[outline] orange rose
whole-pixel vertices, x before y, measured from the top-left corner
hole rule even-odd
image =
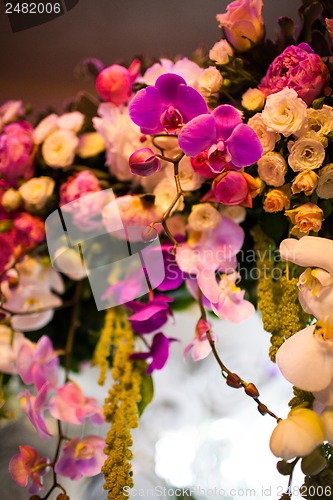
[[[263,207],[266,212],[271,213],[281,211],[287,208],[289,208],[290,204],[290,186],[289,184],[277,189],[273,189],[268,192],[265,198]]]
[[[316,205],[312,203],[306,203],[294,209],[286,211],[285,213],[290,219],[294,226],[293,230],[298,230],[302,233],[308,234],[311,231],[317,232],[321,229],[322,225],[323,217],[323,211]]]

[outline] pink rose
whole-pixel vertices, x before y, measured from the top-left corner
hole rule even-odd
[[[329,75],[327,67],[319,56],[312,49],[307,43],[302,43],[297,46],[289,46],[278,56],[273,61],[269,67],[267,72],[258,87],[266,96],[276,93],[287,87],[294,89],[300,98],[309,106],[315,98],[319,96],[323,89],[328,83],[329,79]]]
[[[29,178],[32,176],[32,167],[31,154],[33,146],[33,129],[29,123],[24,121],[15,123],[11,123],[4,128],[4,132],[0,136],[0,173],[6,181],[14,181],[20,177]]]
[[[31,215],[27,213],[19,213],[14,220],[15,242],[18,245],[20,245],[26,249],[32,248],[44,240],[45,236],[45,229],[44,222],[40,218]]]
[[[258,190],[258,186],[254,178],[245,172],[231,171],[227,171],[217,176],[212,183],[212,190],[213,198],[209,198],[213,201],[217,201],[225,205],[241,205],[249,207],[252,207],[252,194]]]
[[[88,194],[99,191],[101,190],[98,178],[88,170],[85,170],[69,178],[69,180],[61,186],[60,191],[60,206],[62,206],[80,198]]]
[[[96,82],[96,89],[99,95],[104,101],[114,103],[117,107],[125,103],[130,98],[132,91],[132,83],[136,78],[140,70],[140,63],[136,58],[128,69],[120,65],[116,64],[110,66],[101,71],[97,77]]]
[[[262,0],[236,0],[227,6],[227,12],[224,14],[218,14],[216,17],[219,23],[219,27],[223,27],[226,38],[235,49],[241,52],[245,52],[251,48],[251,43],[256,44],[261,41],[264,35],[264,24],[262,14],[262,10],[263,4]]]

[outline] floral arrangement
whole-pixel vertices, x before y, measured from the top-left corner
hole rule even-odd
[[[272,417],[271,451],[278,459],[278,472],[290,478],[282,499],[291,498],[293,469],[299,462],[305,477],[302,496],[313,499],[310,486],[332,498],[333,474],[333,224],[333,95],[331,90],[333,27],[333,7],[326,0],[303,0],[298,24],[286,17],[278,19],[279,32],[273,41],[265,37],[262,0],[236,0],[229,4],[225,13],[216,15],[223,37],[208,51],[199,48],[192,59],[162,59],[149,66],[143,58],[135,60],[127,67],[116,64],[106,67],[98,59],[84,60],[81,70],[96,77],[96,97],[81,92],[62,115],[49,113],[30,125],[21,101],[9,101],[0,107],[0,327],[1,419],[13,418],[12,380],[20,381],[19,405],[43,440],[57,435],[57,446],[53,456],[41,456],[35,448],[23,444],[8,463],[13,481],[29,489],[30,499],[47,499],[55,491],[59,500],[69,499],[61,478],[66,477],[74,481],[103,472],[108,499],[125,498],[133,484],[131,468],[131,430],[139,425],[139,417],[153,397],[153,372],[164,368],[176,339],[167,337],[162,330],[176,309],[197,301],[198,319],[192,342],[184,348],[184,357],[199,361],[208,356],[215,360],[229,389],[241,389],[254,401],[260,414]],[[271,335],[270,357],[294,388],[288,416],[278,417],[260,397],[258,388],[224,364],[217,331],[211,331],[210,316],[237,323],[249,318],[259,308],[265,330]],[[103,385],[110,370],[113,382],[103,408],[70,378],[88,360],[100,368],[99,384]],[[64,423],[79,427],[88,419],[94,427],[108,422],[111,428],[104,438],[95,433],[79,437],[64,434]],[[49,490],[44,489],[43,477],[53,476]]]

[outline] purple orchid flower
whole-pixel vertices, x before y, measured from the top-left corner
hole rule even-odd
[[[208,161],[211,168],[215,173],[219,173],[226,168],[238,170],[251,165],[257,161],[262,155],[263,149],[260,141],[255,131],[247,125],[242,123],[242,115],[237,109],[230,105],[220,105],[210,114],[202,114],[196,117],[183,127],[179,135],[179,145],[187,156],[194,157],[208,149]]]
[[[100,437],[92,435],[88,435],[81,440],[78,437],[71,440],[64,446],[62,454],[55,465],[55,472],[63,476],[68,477],[72,480],[78,480],[84,477],[91,477],[99,474],[106,457],[104,453],[105,444],[105,440]]]
[[[208,112],[207,104],[201,95],[194,89],[186,84],[186,81],[181,77],[175,74],[164,74],[157,79],[154,86],[150,86],[138,92],[129,105],[129,114],[133,122],[141,127],[142,134],[153,135],[165,131],[171,134],[178,133],[183,125],[197,116]]]
[[[29,391],[23,391],[21,399],[21,404],[29,419],[35,428],[37,432],[41,438],[46,438],[52,436],[48,429],[43,415],[46,408],[46,399],[50,388],[48,383],[45,383],[39,391],[37,396],[32,395]]]
[[[205,358],[210,354],[211,350],[211,346],[206,333],[210,330],[210,324],[206,321],[200,318],[196,326],[195,335],[194,339],[186,346],[183,353],[184,357],[192,350],[191,354],[193,361],[197,361],[201,360]],[[216,341],[216,335],[211,331],[211,337],[214,342]]]
[[[179,287],[183,283],[184,279],[184,273],[180,269],[176,262],[176,257],[173,251],[174,246],[171,242],[169,243],[164,243],[161,245],[165,269],[165,277],[163,281],[157,288],[157,290],[162,291],[174,290]]]
[[[149,352],[145,353],[141,352],[139,353],[135,353],[130,356],[130,359],[140,359],[144,360],[152,358],[151,362],[148,366],[146,373],[149,375],[155,370],[159,370],[163,368],[167,361],[169,354],[169,344],[178,339],[170,338],[166,337],[163,333],[159,332],[154,336],[151,347]]]
[[[161,327],[168,321],[168,317],[172,315],[172,312],[167,302],[173,302],[172,298],[164,296],[157,296],[146,304],[136,301],[127,302],[126,306],[133,311],[136,312],[128,318],[134,331],[137,333],[142,334],[152,333]]]

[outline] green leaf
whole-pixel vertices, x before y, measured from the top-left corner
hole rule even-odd
[[[324,219],[326,219],[331,215],[333,210],[332,203],[330,200],[321,200],[318,205],[323,211],[324,215]]]
[[[141,387],[141,400],[138,404],[139,417],[141,416],[146,407],[149,405],[153,398],[154,392],[154,388],[153,383],[152,376],[147,374],[146,371],[147,367],[147,363],[143,362],[138,362],[137,365],[139,365],[142,371],[141,374],[142,378]]]
[[[317,109],[321,109],[324,103],[324,99],[326,99],[323,97],[322,97],[315,99],[312,103],[312,108]]]

